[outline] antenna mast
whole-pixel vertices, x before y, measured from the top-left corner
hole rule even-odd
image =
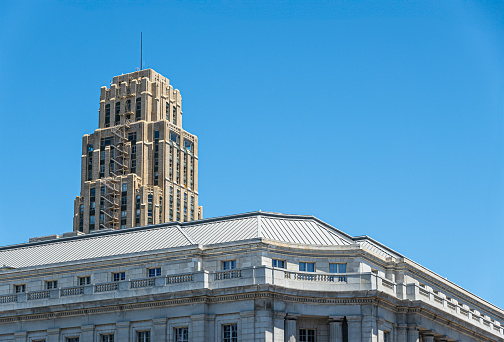
[[[141,56],[140,70],[142,70],[142,47],[143,43],[142,38],[142,31],[141,33],[141,54],[140,58]]]

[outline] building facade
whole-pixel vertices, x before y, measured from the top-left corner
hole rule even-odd
[[[119,229],[175,221],[185,222],[202,218],[202,208],[198,202],[198,138],[182,129],[181,95],[179,91],[171,86],[168,79],[150,69],[146,69],[114,77],[110,87],[101,87],[99,115],[99,127],[93,134],[84,135],[82,145],[81,194],[75,199],[74,208],[73,230],[87,233],[102,229]]]
[[[265,341],[284,342],[364,342],[504,341],[504,311],[366,236],[353,237],[311,216],[286,215],[274,213],[256,212],[183,223],[170,223],[118,230],[104,230],[82,235],[75,232],[62,237],[0,248],[0,302],[0,341],[33,342],[100,342],[107,341],[134,342],[161,341],[226,342]]]

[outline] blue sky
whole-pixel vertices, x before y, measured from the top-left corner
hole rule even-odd
[[[66,232],[72,230],[73,198],[79,194],[81,136],[97,129],[100,86],[108,85],[114,75],[134,71],[140,64],[139,47],[140,30],[144,38],[144,67],[150,67],[168,77],[183,95],[184,129],[199,136],[200,170],[200,202],[204,207],[205,218],[258,210],[298,214],[311,214],[352,235],[368,235],[496,305],[503,307],[504,253],[504,2],[441,1],[319,1],[175,2],[0,1],[1,135],[2,157],[0,211],[0,245],[20,243],[31,237]]]

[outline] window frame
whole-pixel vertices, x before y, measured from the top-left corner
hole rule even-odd
[[[223,342],[238,342],[238,324],[236,323],[224,323],[226,324],[221,324],[221,337]],[[230,332],[231,336],[227,337],[226,336],[226,327],[230,327],[231,328]],[[234,332],[235,336],[232,336]]]
[[[45,289],[48,290],[53,290],[58,288],[58,280],[47,280],[49,281],[45,281]]]
[[[115,335],[114,334],[114,333],[104,333],[99,335],[99,342],[114,342]],[[112,337],[112,339],[109,338]]]
[[[272,258],[272,267],[286,269],[287,262],[285,261],[287,260]],[[284,265],[280,266],[278,265],[279,261],[280,262]]]
[[[14,284],[14,293],[25,293],[26,291],[26,284]],[[22,290],[18,291],[18,288]]]
[[[300,260],[299,265],[299,270],[300,272],[304,272],[315,273],[316,271],[316,263],[314,262],[301,262]],[[312,271],[308,270],[308,265],[313,265],[313,269]],[[302,265],[304,265],[304,270],[300,269],[302,268]]]
[[[187,326],[182,326],[178,327],[174,327],[173,330],[173,341],[176,342],[188,342],[190,341],[189,336],[189,327]],[[178,331],[180,330],[185,330],[187,333],[186,337],[188,338],[186,339],[185,340],[184,336],[182,336],[182,339],[177,338],[179,337]]]
[[[317,330],[315,329],[303,328],[299,329],[298,330],[298,338],[299,342],[316,342],[317,332]],[[310,339],[309,332],[313,332],[313,339]],[[305,332],[306,336],[305,334],[304,338],[303,340],[302,333],[303,332]]]
[[[112,281],[115,282],[125,281],[125,272],[123,271],[121,272],[112,272]],[[116,279],[116,275],[117,275],[119,279]]]
[[[236,259],[228,259],[230,260],[226,260],[222,261],[222,270],[233,270],[237,268],[237,264]],[[229,267],[226,266],[227,263],[229,263]]]
[[[90,285],[91,283],[91,276],[89,275],[85,276],[79,276],[78,279],[78,284],[79,286],[83,286]],[[84,284],[83,282],[84,279]]]
[[[347,273],[347,263],[330,263],[329,265],[329,269],[330,273],[334,273],[336,274],[343,273]],[[337,265],[334,267],[336,267],[335,272],[333,272],[334,270],[332,269],[333,265]],[[341,268],[345,268],[344,269],[344,271],[341,271]],[[344,264],[344,267],[343,266]]]
[[[160,277],[162,274],[161,267],[154,267],[152,268],[148,268],[147,271],[147,276],[150,278],[156,277]],[[151,272],[154,272],[153,276],[152,274],[151,276]]]
[[[139,342],[151,342],[150,329],[148,330],[137,330],[136,333],[136,341]],[[142,339],[142,336],[141,338],[142,334],[146,334]]]

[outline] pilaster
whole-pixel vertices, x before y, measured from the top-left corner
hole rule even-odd
[[[15,342],[26,342],[27,334],[27,332],[17,332],[14,334],[15,340]]]
[[[166,327],[167,319],[165,318],[158,318],[152,320],[153,322],[153,336],[152,340],[155,341],[166,341],[167,338],[166,333]]]
[[[59,342],[59,337],[60,329],[58,328],[53,328],[51,329],[47,329],[47,342]]]
[[[117,341],[129,341],[129,332],[130,322],[118,322],[116,323],[117,333]]]
[[[362,340],[362,316],[347,316],[348,332],[348,341],[357,342],[363,341]]]
[[[94,340],[94,330],[95,326],[93,325],[84,325],[86,326],[81,326],[81,337],[82,341],[86,341],[93,342]]]

